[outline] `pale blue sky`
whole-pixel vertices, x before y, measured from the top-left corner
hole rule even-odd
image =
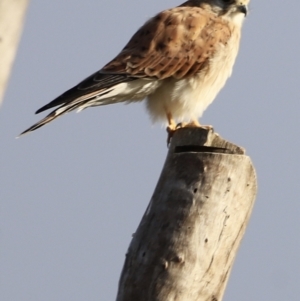
[[[1,249],[0,256],[1,275],[0,294],[2,301],[115,300],[117,286],[127,248],[150,199],[160,173],[167,152],[165,130],[158,125],[152,126],[143,104],[107,106],[89,109],[79,114],[69,114],[33,133],[17,140],[15,136],[39,119],[33,112],[102,66],[116,55],[139,26],[156,12],[181,3],[174,0],[159,1],[43,0],[31,0],[27,15],[25,27],[3,106],[0,111],[0,140],[2,150],[0,160],[1,201],[0,224]],[[233,269],[224,301],[267,301],[298,300],[300,293],[300,247],[299,146],[300,76],[299,1],[291,0],[288,6],[281,1],[252,1],[250,14],[245,23],[240,53],[232,77],[201,120],[205,124],[212,124],[220,135],[246,148],[254,163],[258,174],[259,193],[252,217]]]

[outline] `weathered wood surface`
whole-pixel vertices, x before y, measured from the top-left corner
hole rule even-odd
[[[239,246],[251,214],[256,194],[256,177],[250,158],[246,156],[243,149],[224,140],[211,131],[194,128],[178,130],[173,137],[163,170],[152,198],[129,247],[120,280],[117,301],[218,301],[222,299],[228,278]]]
[[[0,104],[1,104],[8,81],[10,73],[16,53],[19,41],[23,26],[23,22],[26,10],[29,0],[0,0]]]

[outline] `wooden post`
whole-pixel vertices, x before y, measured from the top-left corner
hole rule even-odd
[[[1,104],[8,81],[11,69],[13,64],[23,26],[23,22],[26,10],[29,0],[0,0],[0,104]]]
[[[155,191],[146,211],[129,247],[120,280],[117,301],[221,301],[236,254],[251,214],[256,194],[256,179],[255,172],[250,160],[243,149],[224,140],[212,131],[198,128],[184,128],[177,130],[171,142],[168,155]]]

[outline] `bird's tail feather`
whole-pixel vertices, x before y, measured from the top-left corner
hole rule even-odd
[[[67,104],[65,103],[56,109],[54,110],[44,118],[27,129],[20,134],[17,138],[30,132],[34,131],[39,128],[52,121],[58,117],[73,110],[78,109],[79,112],[89,106],[87,103],[91,102],[96,99],[101,99],[100,96],[105,97],[106,94],[112,90],[103,90],[99,95],[99,91],[84,96],[74,100]],[[109,101],[105,103],[102,104],[108,104],[111,102]],[[101,103],[97,104],[101,106]]]
[[[39,128],[52,121],[60,116],[73,110],[81,106],[82,104],[82,102],[78,103],[72,103],[68,105],[65,105],[65,104],[53,111],[45,117],[38,122],[33,125],[21,133],[17,138],[30,132],[34,131]]]
[[[118,85],[105,89],[98,90],[74,99],[72,100],[68,100],[62,104],[60,100],[60,106],[49,114],[44,118],[30,127],[19,135],[18,137],[33,131],[39,128],[52,121],[58,117],[73,110],[79,109],[77,110],[80,111],[88,107],[93,106],[99,106],[111,104],[119,102],[123,102],[127,100],[128,93],[134,93],[135,90],[139,90],[141,86],[137,85],[128,88],[128,83],[119,83]],[[37,113],[54,106],[57,104],[52,102],[51,103],[37,111]],[[118,99],[115,97],[118,96]],[[129,88],[129,92],[127,90]]]

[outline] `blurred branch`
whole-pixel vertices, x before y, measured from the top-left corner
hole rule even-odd
[[[8,81],[16,53],[23,26],[24,17],[29,0],[0,0],[0,104],[2,103],[4,96],[5,91]]]

